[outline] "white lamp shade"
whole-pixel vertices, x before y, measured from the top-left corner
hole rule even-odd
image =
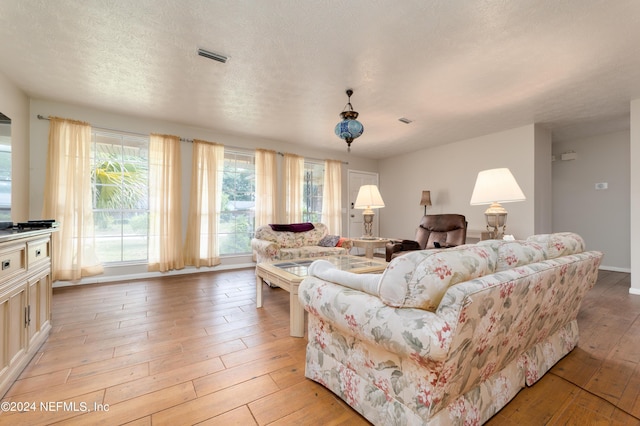
[[[383,201],[379,191],[376,185],[364,185],[360,187],[358,195],[355,202],[354,209],[365,209],[382,208],[386,206]]]
[[[477,178],[470,202],[471,205],[482,205],[496,203],[514,202],[527,200],[511,172],[508,168],[496,168],[479,172]]]

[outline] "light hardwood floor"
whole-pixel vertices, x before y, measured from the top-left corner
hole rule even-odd
[[[255,308],[255,280],[253,268],[160,279],[54,289],[53,301],[53,330],[48,340],[2,400],[23,404],[29,411],[0,413],[0,424],[27,425],[63,424],[202,425],[355,425],[369,423],[325,388],[303,377],[306,339],[289,337],[288,292],[264,287],[264,308]],[[489,421],[489,425],[577,425],[640,424],[640,296],[629,296],[629,274],[601,271],[598,282],[585,301],[579,316],[581,335],[579,346],[561,361],[533,387],[522,390],[514,400]]]

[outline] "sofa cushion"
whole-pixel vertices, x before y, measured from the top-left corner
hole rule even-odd
[[[583,239],[580,235],[570,232],[561,232],[559,233],[534,235],[527,238],[527,241],[531,241],[539,243],[542,247],[545,253],[546,259],[553,259],[567,255],[581,253],[585,251],[585,243]]]
[[[379,297],[386,304],[393,307],[407,307],[435,311],[449,286],[493,273],[495,269],[497,258],[497,252],[489,246],[467,245],[450,249],[414,251],[393,259],[383,274],[379,286]]]
[[[315,258],[337,255],[344,255],[348,254],[348,250],[346,248],[338,247],[324,247],[316,245],[314,246],[305,246],[292,248],[280,249],[278,259],[281,260],[300,259]]]
[[[515,241],[493,240],[488,240],[477,243],[481,246],[491,247],[497,253],[497,259],[495,272],[498,272],[517,267],[545,260],[545,251],[541,245],[532,241]]]

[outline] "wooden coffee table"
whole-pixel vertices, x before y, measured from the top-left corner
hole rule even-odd
[[[265,281],[290,292],[290,335],[296,337],[304,337],[304,309],[298,298],[298,287],[300,283],[307,275],[309,266],[313,261],[321,259],[329,261],[339,269],[355,273],[380,273],[386,268],[387,264],[383,259],[371,259],[349,255],[340,255],[318,258],[283,260],[268,262],[261,262],[256,265],[256,302],[257,308],[262,308],[262,289]]]

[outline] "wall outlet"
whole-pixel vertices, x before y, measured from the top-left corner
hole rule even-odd
[[[595,185],[595,189],[598,190],[604,190],[608,189],[608,183],[604,182],[602,183],[596,183]]]

